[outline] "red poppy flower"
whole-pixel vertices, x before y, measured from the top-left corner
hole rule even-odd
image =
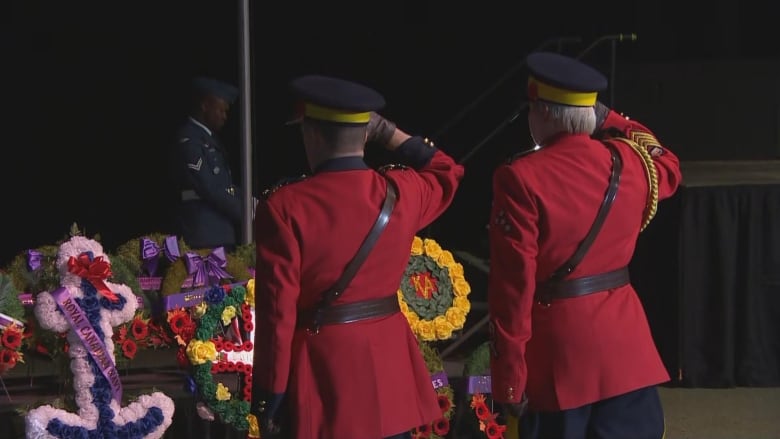
[[[245,321],[244,325],[243,326],[245,331],[248,332],[252,332],[254,328],[253,323],[250,321]]]
[[[434,421],[432,425],[433,431],[436,435],[443,436],[449,432],[450,428],[450,424],[448,418],[442,417],[435,421]]]
[[[250,341],[245,341],[242,346],[243,350],[248,352],[253,350],[253,343]]]
[[[186,318],[190,320],[180,329],[179,335],[185,343],[189,343],[193,338],[195,334],[196,327],[193,321],[188,317]]]
[[[22,336],[21,332],[13,326],[9,326],[3,331],[2,336],[2,345],[8,349],[15,350],[19,348],[21,344]]]
[[[426,438],[430,437],[432,430],[430,425],[429,424],[425,424],[420,426],[416,428],[416,437],[421,438]]]
[[[484,402],[480,402],[473,405],[473,407],[476,415],[479,420],[485,420],[490,418],[491,414],[490,410]]]
[[[0,351],[0,367],[2,367],[6,370],[13,368],[16,364],[19,356],[17,352],[12,350],[4,349]]]
[[[227,362],[227,372],[236,372],[236,364],[232,362]]]
[[[503,439],[503,434],[507,427],[499,424],[494,421],[490,421],[485,428],[485,433],[488,439]]]
[[[115,332],[112,338],[114,341],[120,344],[126,339],[128,330],[126,325],[121,325]]]
[[[142,340],[148,336],[149,330],[148,326],[146,322],[139,318],[135,318],[132,323],[131,327],[131,331],[133,335],[136,340]]]
[[[448,395],[440,394],[438,396],[438,403],[440,408],[442,412],[443,413],[447,412],[451,407],[452,406],[451,402],[447,396]]]
[[[168,317],[169,324],[173,333],[179,335],[183,328],[185,328],[191,319],[189,317],[184,311],[180,310],[175,310],[170,313]]]
[[[137,352],[137,344],[132,340],[128,339],[123,342],[121,346],[123,354],[129,359],[133,359]]]

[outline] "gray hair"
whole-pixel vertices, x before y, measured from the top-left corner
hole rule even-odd
[[[573,134],[586,134],[590,135],[596,128],[596,115],[593,107],[579,107],[562,105],[546,102],[545,103],[549,110],[550,118],[550,122],[557,130]]]

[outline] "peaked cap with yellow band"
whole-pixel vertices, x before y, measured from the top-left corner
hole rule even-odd
[[[294,79],[291,83],[292,90],[299,98],[301,106],[298,120],[303,118],[339,124],[352,125],[368,124],[370,117],[370,112],[380,110],[385,104],[385,99],[380,93],[364,85],[338,78],[315,75],[309,75]]]
[[[592,106],[596,104],[598,92],[605,90],[607,86],[607,78],[597,70],[573,58],[553,52],[536,52],[530,54],[526,59],[526,63],[530,72],[528,83],[528,97],[529,101],[541,100],[553,103],[571,106]]]

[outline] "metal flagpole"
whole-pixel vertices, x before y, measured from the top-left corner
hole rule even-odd
[[[242,188],[244,212],[242,224],[241,242],[247,244],[253,242],[253,232],[252,228],[254,211],[252,184],[253,175],[252,144],[251,91],[251,65],[249,0],[239,0],[239,14],[240,64],[241,114],[241,138]]]

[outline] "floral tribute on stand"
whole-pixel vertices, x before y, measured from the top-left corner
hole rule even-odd
[[[25,338],[29,335],[25,333],[25,326],[23,322],[24,316],[24,309],[18,297],[18,293],[12,281],[10,276],[3,272],[0,272],[0,378],[19,363],[24,363],[22,350],[24,337]]]
[[[252,365],[254,353],[254,278],[246,282],[222,285],[215,285],[166,297],[167,322],[172,336],[180,346],[177,356],[179,364],[190,372],[189,387],[198,399],[196,406],[198,415],[204,420],[224,422],[239,431],[247,431],[247,437],[259,438],[259,429],[256,417],[249,413],[252,383]]]
[[[134,401],[123,407],[122,385],[116,366],[114,351],[113,328],[133,319],[138,306],[137,298],[127,285],[110,283],[111,265],[100,244],[82,236],[74,236],[59,247],[56,263],[60,277],[60,287],[52,291],[43,291],[37,295],[34,312],[42,329],[66,333],[69,345],[68,354],[73,375],[74,397],[78,411],[74,413],[48,405],[38,406],[25,414],[27,438],[91,438],[154,439],[162,437],[171,423],[175,405],[170,397],[160,392],[140,396]]]
[[[479,346],[470,354],[465,363],[464,374],[467,380],[466,385],[466,396],[470,408],[469,417],[470,437],[484,437],[490,439],[503,439],[507,437],[518,437],[509,435],[503,417],[493,409],[494,404],[490,395],[492,391],[491,387],[490,366],[490,346],[488,341]]]
[[[443,363],[437,350],[431,347],[428,343],[420,342],[419,346],[426,364],[431,375],[431,383],[438,396],[438,400],[439,406],[442,412],[442,416],[434,421],[430,424],[421,426],[412,430],[412,438],[417,439],[427,438],[436,439],[442,439],[450,432],[450,422],[455,408],[454,399],[454,391],[450,385],[446,374],[443,367]]]
[[[470,308],[468,295],[471,291],[469,283],[465,280],[463,266],[454,260],[452,253],[447,250],[443,250],[435,240],[415,237],[411,249],[411,256],[397,293],[401,309],[415,334],[422,341],[446,340],[452,337],[454,331],[462,329]]]

